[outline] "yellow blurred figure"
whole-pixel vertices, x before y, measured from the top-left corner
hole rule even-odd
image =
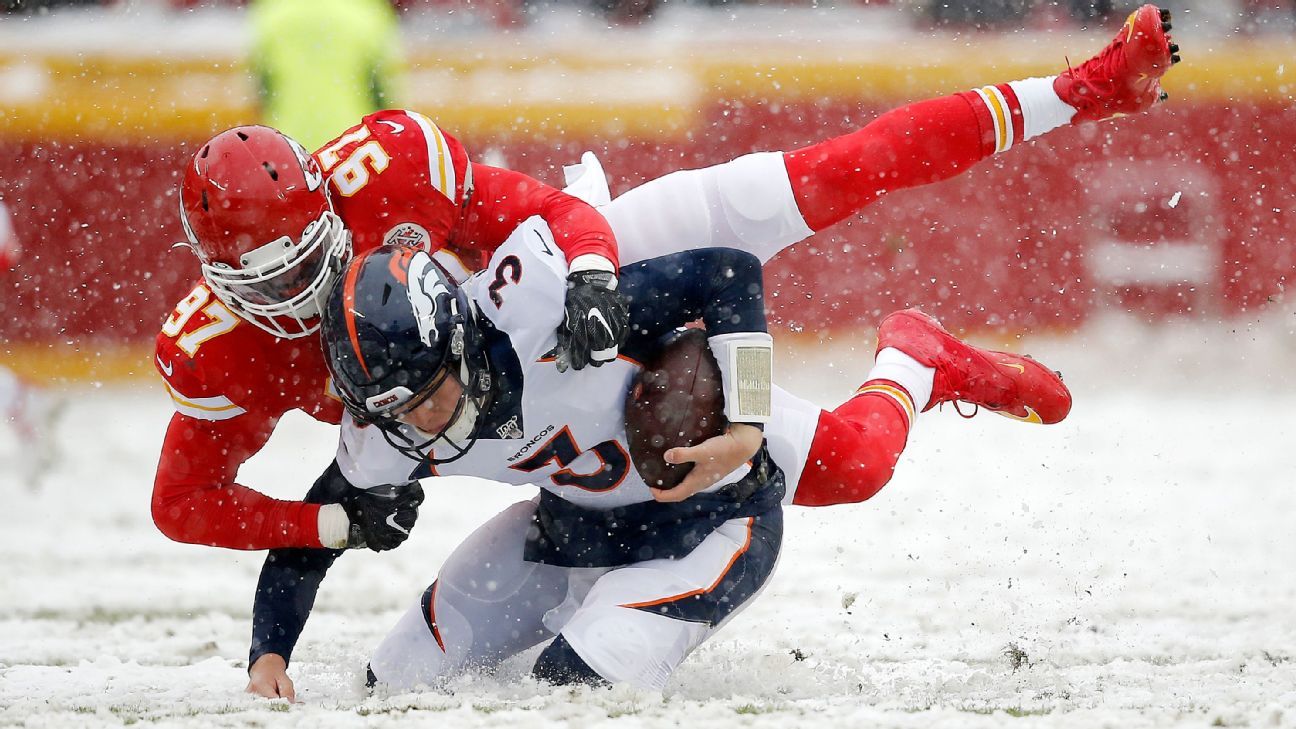
[[[262,122],[294,138],[310,151],[317,148],[372,111],[392,106],[395,79],[400,70],[398,16],[388,0],[258,0],[250,7],[254,34],[253,61],[260,92]]]

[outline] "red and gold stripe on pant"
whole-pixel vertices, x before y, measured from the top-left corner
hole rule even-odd
[[[911,395],[902,388],[887,382],[874,381],[863,384],[856,392],[856,396],[870,393],[879,394],[889,397],[896,401],[905,413],[909,426],[912,426],[915,416],[915,406]]]

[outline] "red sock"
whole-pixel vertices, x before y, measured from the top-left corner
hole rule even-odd
[[[834,410],[821,412],[809,455],[793,503],[804,506],[823,506],[864,501],[878,492],[891,479],[897,459],[905,446],[914,414],[912,399],[904,389],[889,380],[872,380],[863,385],[855,396]]]
[[[1007,83],[915,103],[889,111],[858,131],[783,154],[799,209],[808,227],[817,232],[846,218],[889,191],[923,185],[952,177],[985,157],[1008,148],[1022,136],[1023,122],[1020,102]]]

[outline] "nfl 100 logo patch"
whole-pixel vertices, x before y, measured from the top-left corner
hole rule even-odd
[[[514,439],[523,437],[524,433],[519,426],[518,422],[518,418],[515,414],[505,423],[497,427],[497,433],[500,438],[505,439]]]

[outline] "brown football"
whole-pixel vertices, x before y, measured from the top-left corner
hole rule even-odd
[[[650,487],[668,489],[677,486],[692,468],[692,464],[672,465],[664,463],[663,454],[671,447],[693,445],[723,433],[727,425],[719,368],[709,349],[705,333],[699,329],[687,329],[671,338],[644,367],[632,387],[626,402],[625,421],[630,455],[638,473]]]

